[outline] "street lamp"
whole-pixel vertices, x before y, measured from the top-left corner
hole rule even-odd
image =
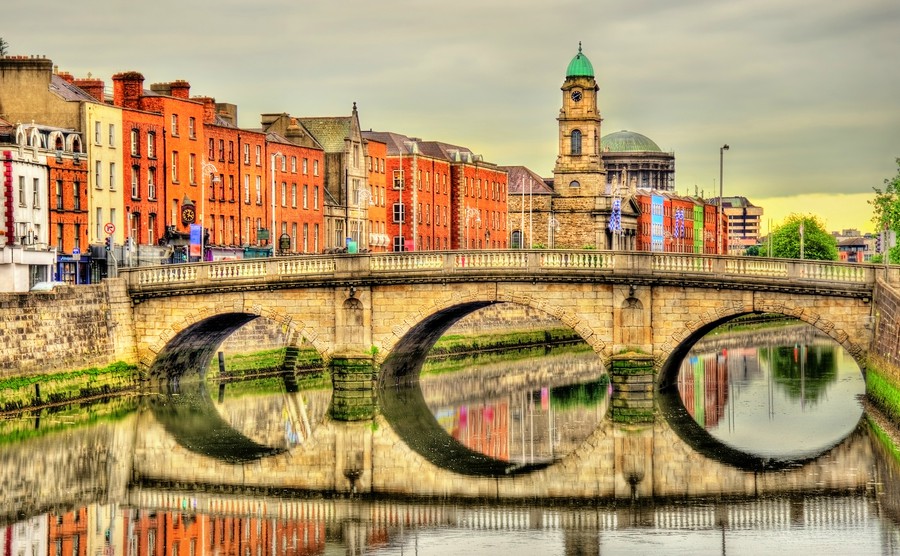
[[[723,218],[723,169],[724,151],[729,150],[729,144],[724,144],[720,149],[720,177],[719,181],[720,187],[720,193],[718,201],[718,207],[717,214],[718,218],[716,232],[716,253],[721,255],[721,247],[720,230],[723,224],[722,220]]]
[[[275,210],[276,181],[275,172],[275,163],[276,157],[280,156],[284,160],[284,156],[279,150],[271,154],[271,227],[269,240],[272,247],[272,255],[275,256],[276,251],[274,241],[276,223]]]
[[[468,249],[470,248],[469,243],[469,233],[470,221],[474,216],[476,224],[481,224],[480,211],[476,208],[468,207],[465,212],[466,216],[465,218],[466,228],[466,232],[465,236],[466,240],[466,244],[465,248]]]
[[[204,255],[205,251],[205,198],[207,194],[205,187],[206,175],[208,174],[213,176],[210,180],[210,184],[213,185],[219,181],[219,179],[216,175],[218,171],[215,165],[207,161],[203,161],[201,165],[201,170],[203,174],[202,182],[201,201],[201,205],[200,222],[201,226],[200,241],[200,258],[201,262],[205,259]]]

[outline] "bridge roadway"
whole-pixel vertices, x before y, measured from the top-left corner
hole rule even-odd
[[[170,379],[188,368],[205,368],[221,340],[251,320],[262,317],[278,322],[287,332],[289,345],[311,342],[328,365],[348,361],[374,372],[380,383],[415,380],[423,357],[445,330],[461,317],[493,303],[516,303],[542,310],[575,330],[606,363],[613,354],[631,350],[652,355],[660,387],[673,383],[681,356],[712,328],[738,316],[753,313],[780,313],[807,322],[835,340],[863,367],[872,335],[872,296],[881,268],[862,264],[668,253],[542,250],[536,251],[419,252],[354,255],[322,255],[122,269],[133,306],[131,317],[140,365],[153,376]],[[336,377],[335,389],[343,390]]]

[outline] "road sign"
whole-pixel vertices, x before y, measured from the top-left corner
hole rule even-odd
[[[72,252],[72,257],[74,261],[80,261],[81,253],[80,249],[77,247],[73,247]]]
[[[110,235],[114,234],[115,230],[115,226],[114,224],[110,222],[111,223],[106,223],[104,226],[104,230],[106,234]]]

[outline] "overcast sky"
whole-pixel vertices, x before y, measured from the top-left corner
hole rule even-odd
[[[406,0],[304,2],[296,0],[155,0],[151,2],[45,0],[39,9],[27,1],[5,5],[0,35],[9,43],[9,54],[42,55],[78,78],[91,74],[108,82],[114,73],[133,69],[144,74],[146,84],[186,79],[193,93],[238,105],[240,126],[258,127],[260,112],[284,112],[305,116],[346,116],[357,101],[362,127],[462,145],[500,165],[525,165],[544,176],[551,176],[557,152],[557,121],[566,68],[581,42],[597,76],[604,134],[624,129],[640,132],[675,154],[677,191],[718,196],[720,146],[730,144],[724,163],[724,195],[743,195],[766,209],[764,218],[778,224],[789,212],[820,213],[830,229],[853,227],[871,229],[869,199],[886,178],[896,175],[900,144],[900,3],[896,0],[737,0],[628,0],[535,0],[430,2]]]

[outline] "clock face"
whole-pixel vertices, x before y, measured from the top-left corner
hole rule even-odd
[[[578,102],[582,99],[582,92],[579,90],[573,90],[571,93],[571,97],[573,101]]]

